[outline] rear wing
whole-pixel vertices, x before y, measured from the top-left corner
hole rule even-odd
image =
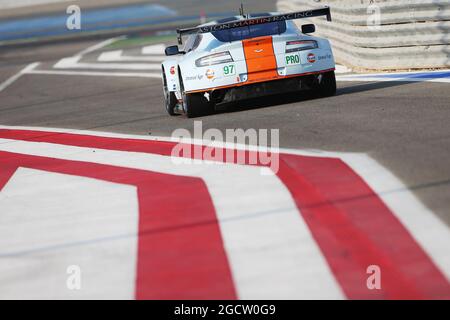
[[[315,17],[320,16],[326,16],[328,21],[331,21],[331,13],[329,7],[324,7],[324,8],[283,14],[263,17],[258,17],[254,18],[223,23],[212,25],[203,26],[191,28],[181,29],[177,29],[178,39],[178,43],[182,45],[182,37],[183,35],[199,33],[208,33],[216,31],[226,30],[236,28],[254,25],[264,24],[283,21],[307,18]]]

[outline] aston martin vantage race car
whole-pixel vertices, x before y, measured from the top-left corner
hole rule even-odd
[[[270,13],[256,14],[244,14],[212,22],[193,28],[177,30],[179,46],[183,44],[183,36],[188,35],[182,50],[178,45],[166,47],[165,54],[170,57],[162,63],[162,75],[166,110],[171,115],[184,113],[189,117],[199,116],[212,110],[216,104],[231,102],[267,95],[289,93],[305,90],[314,90],[321,96],[330,96],[336,93],[335,63],[331,47],[328,40],[308,35],[315,31],[314,24],[307,24],[297,27],[292,20],[326,15],[328,21],[331,21],[330,9],[326,7],[321,9],[281,14]]]

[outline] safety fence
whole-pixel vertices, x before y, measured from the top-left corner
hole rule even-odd
[[[331,8],[333,22],[328,22],[322,17],[310,19],[317,25],[317,35],[328,38],[333,46],[335,57],[338,62],[357,69],[386,70],[437,68],[450,67],[450,0],[278,0],[278,10],[283,12],[304,10],[326,6]],[[296,23],[306,23],[300,20]]]

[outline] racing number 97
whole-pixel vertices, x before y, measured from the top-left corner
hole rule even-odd
[[[223,67],[223,71],[225,76],[229,75],[233,75],[235,74],[235,70],[234,65],[227,65]]]

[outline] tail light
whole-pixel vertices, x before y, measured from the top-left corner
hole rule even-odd
[[[290,41],[286,43],[286,53],[315,49],[317,49],[318,45],[317,41],[311,40],[298,40],[296,41]]]
[[[213,54],[197,59],[195,63],[197,67],[209,66],[212,65],[224,63],[233,62],[233,60],[229,52],[227,51],[225,52],[217,53]]]

